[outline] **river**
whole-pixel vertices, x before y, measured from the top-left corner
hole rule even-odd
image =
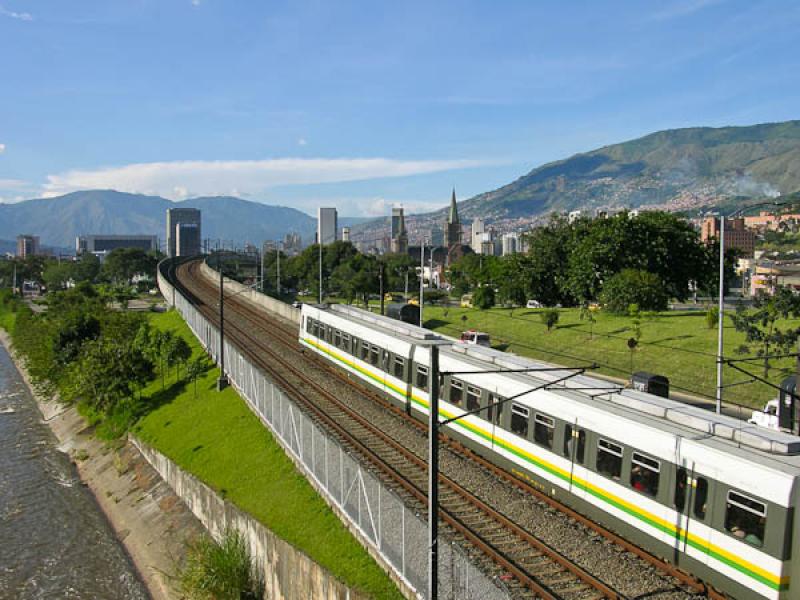
[[[126,553],[117,539],[89,490],[81,484],[76,471],[66,455],[57,449],[57,440],[42,419],[35,402],[4,347],[0,344],[0,599],[41,599],[45,598],[118,599],[146,600],[149,596]]]

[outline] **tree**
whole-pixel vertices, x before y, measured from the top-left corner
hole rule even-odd
[[[71,274],[72,278],[76,283],[85,282],[92,283],[96,282],[101,270],[101,265],[97,256],[92,253],[87,252],[80,255],[77,261],[71,264]]]
[[[529,249],[527,255],[518,259],[519,277],[523,280],[528,298],[537,300],[544,305],[553,306],[559,304],[570,307],[576,303],[575,298],[567,285],[567,278],[569,266],[569,257],[577,239],[583,235],[589,224],[588,219],[580,219],[570,224],[565,218],[554,215],[546,226],[538,228],[528,235],[526,240]]]
[[[663,310],[667,309],[668,296],[661,279],[656,275],[643,270],[625,269],[619,273],[614,275],[604,284],[601,300],[610,312],[617,314],[626,314],[630,305],[635,304],[642,310]]]
[[[597,305],[584,305],[581,307],[580,316],[581,320],[585,320],[589,323],[590,329],[590,340],[593,340],[593,328],[596,321],[595,314],[597,310]]]
[[[66,262],[62,263],[52,262],[45,267],[42,276],[43,281],[48,291],[52,291],[65,290],[69,281],[72,279],[72,268],[70,264]]]
[[[182,336],[175,336],[173,339],[172,346],[170,354],[173,360],[173,363],[176,367],[176,382],[179,376],[177,369],[177,365],[186,365],[192,354],[192,349],[188,342]]]
[[[753,309],[749,311],[740,305],[731,317],[736,330],[746,334],[746,344],[739,348],[742,353],[750,353],[750,346],[756,346],[756,356],[764,358],[763,367],[764,378],[768,377],[770,366],[769,359],[771,351],[786,354],[793,352],[800,337],[800,327],[777,327],[780,319],[797,318],[800,314],[800,297],[787,288],[778,288],[774,295],[758,294],[754,300]]]
[[[131,285],[133,278],[137,275],[144,275],[154,277],[157,264],[157,256],[138,248],[118,248],[111,251],[106,258],[101,270],[110,281]]]
[[[494,306],[495,304],[495,293],[494,288],[490,285],[484,285],[474,290],[472,302],[473,306],[481,310],[485,310]]]
[[[199,377],[205,373],[207,369],[207,365],[203,357],[199,356],[193,360],[189,361],[187,365],[187,375],[189,379],[194,385],[194,398],[197,398],[197,381]]]
[[[559,319],[559,313],[557,309],[553,308],[548,308],[550,309],[545,309],[540,312],[540,319],[547,329],[547,332],[550,333],[554,326],[558,323]]]

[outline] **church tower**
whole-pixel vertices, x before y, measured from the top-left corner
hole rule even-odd
[[[445,244],[448,249],[450,249],[457,245],[461,244],[462,231],[460,221],[458,215],[455,190],[453,188],[447,221],[445,225]]]

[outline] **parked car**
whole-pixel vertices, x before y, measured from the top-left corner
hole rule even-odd
[[[473,330],[463,331],[461,335],[460,341],[467,344],[484,346],[489,347],[490,345],[490,336],[486,333]]]
[[[543,307],[541,303],[539,301],[535,300],[528,300],[526,304],[526,308],[532,309],[536,309],[541,308]]]

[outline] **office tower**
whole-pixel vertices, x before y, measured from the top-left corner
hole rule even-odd
[[[200,254],[201,242],[201,210],[193,208],[174,208],[167,209],[166,224],[167,246],[167,253],[169,257],[186,256]],[[178,244],[178,233],[182,228],[182,244]]]
[[[17,237],[17,257],[23,258],[40,254],[40,240],[39,236],[35,236],[28,234],[22,234]]]
[[[320,207],[318,210],[318,218],[317,241],[323,245],[331,244],[337,240],[338,224],[338,220],[336,208],[324,208]]]

